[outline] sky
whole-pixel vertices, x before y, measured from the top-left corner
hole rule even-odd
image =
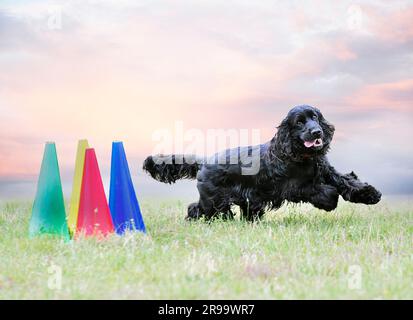
[[[45,142],[56,141],[65,195],[70,196],[77,140],[86,138],[95,149],[106,187],[109,179],[111,142],[118,139],[124,142],[137,193],[146,196],[196,196],[194,182],[183,182],[174,187],[162,185],[149,179],[141,170],[143,159],[155,150],[154,134],[164,128],[173,133],[177,122],[182,123],[185,130],[196,129],[203,133],[210,129],[259,129],[261,142],[266,142],[275,134],[277,126],[294,105],[307,104],[318,107],[327,119],[336,125],[336,135],[328,158],[342,172],[354,171],[363,179],[375,185],[386,194],[413,194],[413,40],[413,1],[234,1],[200,0],[186,1],[128,0],[78,1],[0,1],[0,198],[34,195]]]

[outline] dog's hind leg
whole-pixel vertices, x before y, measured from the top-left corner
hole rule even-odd
[[[196,202],[189,205],[188,208],[186,220],[196,220],[202,217],[203,214],[202,213],[199,207],[199,203]]]
[[[200,211],[207,221],[218,216],[222,213],[224,216],[229,217],[232,215],[230,211],[230,206],[226,191],[224,188],[220,188],[216,186],[210,181],[206,182],[198,181],[197,187],[200,195],[200,199],[198,205]]]
[[[252,208],[249,204],[248,202],[247,202],[240,205],[241,216],[241,220],[245,220],[251,222],[255,221],[260,220],[263,215],[265,214],[265,210],[261,208]]]
[[[261,219],[265,214],[265,210],[263,209],[259,211],[256,216],[256,220],[261,220]]]
[[[203,216],[207,221],[215,217],[221,212],[229,218],[231,213],[227,212],[231,209],[228,207],[224,210],[215,207],[213,200],[206,197],[201,197],[198,203],[193,203],[188,206],[188,214],[185,220],[195,220],[199,219]]]
[[[219,215],[219,213],[223,213],[227,211],[230,207],[223,205],[220,201],[220,199],[216,199],[207,197],[201,197],[199,203],[200,210],[203,212],[206,220],[210,220],[215,217]]]
[[[222,213],[221,216],[223,220],[234,220],[235,215],[234,214],[232,210],[230,209],[228,209],[228,210]]]
[[[248,203],[242,203],[244,204],[240,204],[240,216],[241,220],[251,221],[252,219],[252,214],[250,209]]]

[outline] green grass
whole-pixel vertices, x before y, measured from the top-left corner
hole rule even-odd
[[[319,211],[309,206],[287,206],[276,212],[268,214],[263,222],[252,224],[236,220],[232,222],[216,221],[210,224],[202,222],[191,223],[184,221],[186,203],[175,201],[146,200],[141,203],[149,235],[129,234],[123,237],[113,236],[104,241],[88,239],[66,243],[56,239],[44,238],[29,239],[27,235],[31,204],[23,202],[0,202],[0,299],[228,299],[413,299],[413,212],[411,204],[386,203],[371,207],[342,203],[333,214]],[[62,269],[62,285],[60,289],[50,289],[48,283],[53,276],[53,264]],[[360,288],[352,286],[353,268],[359,268],[361,275]]]

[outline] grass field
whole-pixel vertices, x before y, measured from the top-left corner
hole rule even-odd
[[[0,202],[0,299],[236,299],[348,299],[413,299],[413,207],[411,203],[385,203],[372,207],[342,203],[334,213],[326,213],[307,206],[287,206],[276,212],[269,214],[263,222],[252,224],[239,221],[228,222],[216,221],[210,224],[202,222],[190,223],[184,221],[186,203],[175,201],[146,200],[141,203],[149,235],[129,234],[123,237],[113,236],[104,241],[89,239],[68,243],[55,239],[45,238],[28,239],[27,234],[31,202]],[[62,275],[60,286],[59,279],[60,270]]]

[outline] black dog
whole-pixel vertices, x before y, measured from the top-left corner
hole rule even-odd
[[[282,122],[275,137],[268,143],[254,147],[241,147],[224,151],[205,161],[192,156],[173,155],[165,156],[161,155],[148,157],[145,161],[143,167],[156,180],[167,183],[172,183],[182,178],[196,179],[200,197],[199,202],[192,204],[188,207],[188,219],[195,219],[203,216],[208,219],[221,214],[223,218],[234,218],[230,207],[234,204],[240,206],[242,218],[249,220],[259,219],[268,210],[277,209],[286,201],[297,203],[308,202],[320,209],[331,211],[335,209],[340,195],[347,201],[356,203],[375,204],[381,200],[381,193],[369,184],[361,182],[353,172],[343,175],[336,171],[329,163],[326,157],[335,130],[334,126],[328,123],[318,109],[306,105],[293,108]],[[243,174],[247,166],[242,160],[232,161],[234,154],[240,159],[252,154],[254,150],[258,150],[258,161],[259,167],[254,174]]]

